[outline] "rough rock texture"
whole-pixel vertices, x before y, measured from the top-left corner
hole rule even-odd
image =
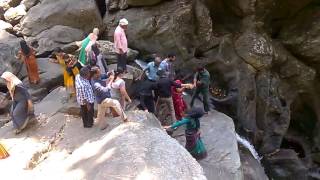
[[[23,4],[26,8],[26,10],[28,10],[32,7],[36,5],[36,4],[40,2],[40,0],[22,0],[21,4]]]
[[[66,115],[58,112],[58,109],[68,105],[61,103],[61,99],[65,94],[64,89],[58,88],[40,103],[36,105],[37,113],[41,112],[38,123],[29,126],[27,130],[17,136],[13,135],[10,123],[0,129],[2,141],[8,148],[11,155],[8,159],[0,161],[0,168],[7,168],[3,175],[9,178],[15,178],[22,176],[27,179],[34,178],[39,179],[43,178],[56,179],[123,179],[127,178],[138,179],[193,179],[206,180],[201,167],[179,143],[171,138],[160,128],[160,124],[152,115],[137,111],[128,113],[131,120],[128,124],[122,124],[118,118],[109,118],[110,127],[103,131],[99,130],[96,126],[90,129],[86,129],[82,128],[82,123],[79,118]],[[49,104],[54,108],[47,108]],[[12,173],[13,169],[16,173]]]
[[[7,10],[4,15],[5,20],[11,24],[14,25],[18,24],[21,18],[22,19],[26,14],[26,7],[22,4],[16,7],[13,7]]]
[[[123,17],[127,18],[129,22],[129,27],[127,31],[129,46],[140,51],[152,53],[157,52],[166,54],[172,51],[176,52],[180,57],[189,58],[194,55],[196,50],[201,51],[207,50],[217,43],[215,38],[212,33],[212,24],[208,9],[199,1],[192,3],[181,1],[171,1],[162,3],[158,6],[141,8],[133,8],[126,11],[118,11],[114,13],[107,13],[104,19],[104,24],[106,27],[106,35],[109,40],[113,39],[113,33],[115,28],[118,24],[119,19]]]
[[[21,61],[15,58],[19,49],[20,44],[19,46],[20,39],[14,36],[3,30],[0,30],[0,65],[1,63],[0,70],[1,75],[5,70],[17,73],[17,71],[21,65]]]
[[[4,10],[6,10],[10,8],[11,7],[15,7],[19,5],[21,1],[22,0],[1,0],[0,3],[0,7],[4,8]]]
[[[115,63],[117,62],[117,58],[116,53],[114,48],[114,44],[112,42],[104,40],[99,40],[98,43],[100,46],[100,50],[101,52],[105,57],[108,61],[108,63]],[[128,61],[132,61],[135,60],[139,53],[138,51],[134,50],[129,48],[127,53]]]
[[[225,89],[229,93],[225,99],[213,101],[225,109],[225,113],[235,118],[238,131],[248,137],[255,145],[261,155],[267,155],[274,152],[284,146],[283,139],[290,131],[309,137],[308,144],[315,151],[319,150],[320,136],[315,127],[319,127],[320,112],[319,83],[319,41],[319,2],[315,0],[291,1],[287,0],[277,1],[272,0],[264,1],[260,0],[254,1],[232,0],[202,1],[184,0],[163,2],[151,7],[138,7],[122,6],[123,1],[111,1],[114,8],[109,10],[104,18],[106,29],[105,37],[112,39],[113,31],[120,18],[125,17],[129,20],[129,27],[127,33],[130,46],[145,54],[157,52],[163,54],[174,51],[178,54],[177,69],[186,68],[187,75],[197,64],[205,65],[210,71],[214,78],[213,86]],[[299,164],[301,168],[310,170],[320,168],[314,162],[306,163],[299,157],[291,159],[294,163]],[[271,163],[267,172],[277,171],[276,163]],[[301,125],[302,119],[299,113],[303,117],[310,117],[305,127]],[[270,178],[284,178],[283,174],[271,173]],[[294,174],[296,169],[287,167]],[[299,151],[299,148],[290,147],[295,151]],[[263,162],[268,164],[269,159]],[[308,173],[301,175],[307,177]]]
[[[51,51],[55,48],[58,47],[62,47],[65,45],[85,38],[85,35],[83,31],[79,29],[69,27],[69,26],[56,25],[49,29],[43,31],[39,34],[34,37],[26,38],[27,42],[33,46],[36,50],[38,54],[42,54],[46,52],[47,51]]]
[[[54,1],[48,0],[44,0],[29,10],[27,14],[21,23],[22,27],[22,31],[23,35],[28,36],[32,36],[34,37],[44,30],[49,29],[56,25],[71,26],[69,27],[80,29],[87,33],[91,31],[95,27],[99,27],[101,24],[101,17],[98,9],[96,5],[94,0],[71,0],[67,1],[61,0]]]
[[[2,20],[0,20],[0,30],[4,30],[9,31],[13,29],[13,26],[9,23],[6,22]]]

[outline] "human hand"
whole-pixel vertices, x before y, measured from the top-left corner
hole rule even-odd
[[[170,126],[163,126],[164,129],[167,130],[171,128]]]

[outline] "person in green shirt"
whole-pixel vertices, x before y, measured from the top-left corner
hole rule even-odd
[[[209,102],[209,88],[211,79],[210,77],[210,73],[203,67],[199,67],[197,70],[197,72],[194,77],[194,85],[196,88],[196,89],[192,97],[192,99],[190,105],[192,107],[193,107],[195,99],[201,94],[203,97],[203,103],[205,112],[208,113],[210,109]]]
[[[180,120],[174,123],[170,126],[165,126],[164,128],[168,131],[174,130],[178,128],[179,126],[186,125],[185,135],[186,139],[186,142],[185,147],[192,156],[198,160],[205,158],[207,156],[207,152],[200,136],[200,118],[206,113],[201,109],[203,108],[192,108],[186,112],[186,116]]]

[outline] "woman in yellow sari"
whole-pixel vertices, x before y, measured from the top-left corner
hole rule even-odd
[[[77,61],[74,57],[74,56],[66,54],[59,48],[56,48],[53,53],[53,54],[55,57],[55,59],[52,59],[51,62],[60,64],[62,67],[64,79],[64,85],[70,95],[70,97],[75,96],[75,90],[74,83],[74,79],[77,74],[79,74],[79,70],[78,69],[75,65]]]
[[[10,156],[9,155],[9,154],[3,145],[0,143],[0,159],[4,159]]]

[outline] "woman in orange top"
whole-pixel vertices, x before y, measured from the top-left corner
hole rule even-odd
[[[35,84],[39,83],[40,79],[39,75],[37,62],[36,59],[34,50],[27,45],[26,41],[22,40],[23,41],[20,41],[21,50],[19,52],[17,58],[23,60],[26,66],[27,71],[30,84]]]

